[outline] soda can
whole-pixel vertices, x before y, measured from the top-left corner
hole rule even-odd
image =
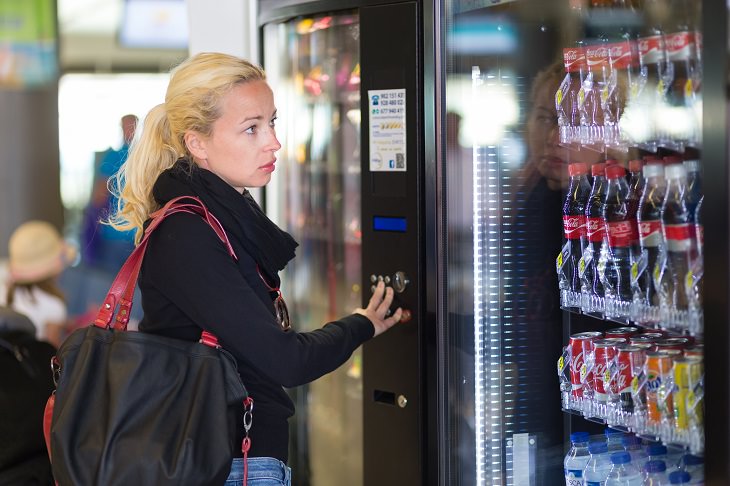
[[[610,375],[609,368],[616,355],[616,345],[627,342],[625,338],[605,338],[603,339],[597,339],[593,342],[594,352],[594,362],[593,383],[594,399],[599,402],[607,402],[610,389]]]
[[[633,378],[639,375],[645,364],[647,350],[639,346],[628,344],[620,344],[616,346],[616,353],[617,371],[611,384],[611,389],[612,393],[619,396],[620,404],[620,409],[625,412],[634,412],[634,403],[632,394]],[[645,395],[638,396],[642,405],[645,404]]]
[[[593,371],[588,371],[586,366],[585,361],[587,355],[593,353],[593,342],[604,335],[600,332],[584,332],[571,335],[568,346],[570,354],[570,372],[572,396],[576,398],[583,398],[584,384],[588,384],[590,388],[593,384]]]
[[[669,338],[665,338],[660,340],[655,343],[655,347],[658,351],[662,350],[673,349],[683,351],[687,347],[688,347],[690,342],[688,338],[682,337],[673,337]]]
[[[673,362],[673,357],[679,357],[682,351],[674,350],[674,353],[665,351],[651,351],[646,353],[645,372],[647,381],[646,384],[647,420],[650,425],[657,425],[661,423],[663,417],[668,418],[672,408],[671,395],[660,397],[659,392],[663,385],[671,375]]]
[[[654,349],[654,343],[646,342],[631,342],[627,344],[630,344],[631,346],[635,346],[641,349],[646,352],[647,351],[655,350]]]
[[[637,335],[637,337],[641,337],[652,338],[656,340],[664,339],[666,336],[665,334],[657,330],[653,330],[649,332],[644,332]]]
[[[605,332],[605,338],[622,338],[629,339],[630,337],[639,333],[639,328],[631,326],[627,326],[625,327],[621,327],[610,329]]]
[[[673,393],[674,407],[673,411],[674,415],[674,425],[677,430],[687,430],[692,426],[701,426],[703,421],[702,400],[697,400],[694,392],[694,388],[701,379],[703,374],[703,367],[702,360],[697,357],[685,357],[674,359],[674,375],[675,389]]]
[[[684,349],[684,355],[688,357],[696,357],[703,358],[704,354],[704,346],[701,344],[696,344]]]
[[[629,343],[632,344],[646,343],[651,345],[652,348],[654,345],[658,340],[662,339],[662,337],[657,338],[649,335],[640,334],[638,335],[634,335],[629,338]]]

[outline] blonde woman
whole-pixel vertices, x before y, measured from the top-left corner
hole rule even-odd
[[[291,485],[291,470],[286,466],[288,451],[288,419],[295,410],[284,388],[305,384],[337,368],[364,342],[388,329],[401,319],[400,309],[385,317],[393,298],[392,290],[379,283],[367,307],[306,334],[291,329],[280,292],[278,273],[295,255],[296,241],[267,218],[246,189],[267,185],[276,167],[276,153],[281,146],[275,134],[276,105],[262,69],[242,59],[223,54],[203,53],[190,58],[172,71],[164,103],[153,108],[144,121],[142,130],[119,174],[120,204],[112,223],[119,230],[136,230],[138,242],[150,213],[176,196],[197,195],[224,226],[239,260],[234,261],[209,226],[195,214],[176,214],[166,219],[150,238],[139,280],[144,314],[138,329],[181,339],[198,340],[202,328],[216,334],[222,346],[236,358],[241,379],[256,402],[247,474],[258,485]],[[235,457],[227,484],[240,484],[243,472],[242,459]]]

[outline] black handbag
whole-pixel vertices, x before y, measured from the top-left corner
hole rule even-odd
[[[54,360],[56,391],[49,399],[45,410],[44,430],[55,479],[60,486],[123,485],[223,485],[229,474],[235,445],[237,413],[245,406],[244,423],[247,432],[251,424],[252,401],[242,383],[233,357],[218,345],[213,335],[203,331],[200,342],[191,342],[140,332],[126,331],[135,285],[149,236],[166,216],[181,211],[199,213],[218,235],[235,259],[235,255],[221,225],[196,197],[175,198],[154,214],[142,240],[121,268],[93,324],[75,331],[62,343]],[[246,436],[242,449],[246,458],[250,442]]]

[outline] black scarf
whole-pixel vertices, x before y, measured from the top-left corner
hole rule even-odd
[[[185,159],[179,159],[172,168],[165,170],[158,178],[153,188],[153,197],[161,205],[176,197],[186,195],[194,195],[200,198],[212,214],[216,216],[231,237],[236,238],[256,262],[269,280],[278,282],[277,272],[283,269],[295,255],[295,249],[298,245],[292,236],[275,225],[265,214],[247,190],[242,194],[211,171],[203,169]]]

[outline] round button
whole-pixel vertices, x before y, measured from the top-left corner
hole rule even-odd
[[[410,282],[408,278],[404,272],[399,271],[394,274],[392,282],[393,289],[398,293],[402,293]]]
[[[408,309],[402,309],[402,312],[400,322],[404,323],[409,322],[412,318],[412,314],[410,310]]]

